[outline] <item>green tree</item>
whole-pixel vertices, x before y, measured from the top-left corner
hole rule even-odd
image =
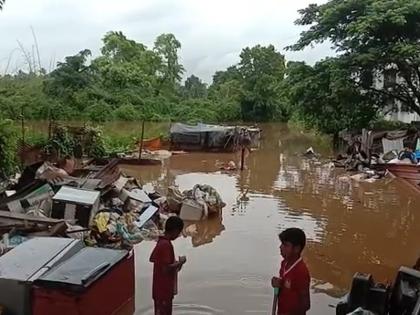
[[[286,82],[290,106],[290,110],[293,114],[294,118],[304,123],[307,127],[314,128],[325,133],[337,136],[339,131],[348,128],[361,128],[367,126],[369,122],[373,120],[377,112],[377,108],[373,106],[367,97],[359,93],[351,77],[353,73],[342,65],[340,59],[330,58],[317,63],[312,67],[302,62],[290,62],[288,65]]]
[[[379,105],[383,105],[387,99],[398,100],[412,110],[420,114],[420,92],[419,88],[420,76],[420,1],[416,0],[355,0],[349,1],[331,0],[321,5],[313,4],[300,11],[301,17],[295,23],[309,27],[301,36],[298,42],[288,49],[300,50],[308,46],[329,40],[347,67],[351,68],[354,82]],[[385,76],[390,69],[394,69],[400,79],[393,84],[383,87],[374,83],[377,76]]]
[[[101,50],[103,55],[92,61],[92,67],[98,73],[105,88],[111,90],[131,89],[135,89],[144,96],[153,94],[153,90],[156,83],[156,76],[161,64],[160,58],[157,54],[150,50],[144,45],[133,40],[128,39],[122,32],[108,32],[103,39],[104,45]]]
[[[201,79],[194,75],[191,75],[191,76],[187,78],[184,84],[183,89],[183,93],[186,98],[205,98],[207,95],[207,88],[206,84],[201,81]]]
[[[160,70],[162,78],[162,82],[167,83],[173,86],[180,81],[184,72],[184,68],[179,62],[178,51],[181,47],[181,44],[176,38],[173,34],[162,34],[157,37],[155,42],[154,47],[155,52],[159,55],[163,62]]]
[[[12,120],[6,119],[2,119],[0,116],[0,179],[5,179],[14,174],[17,170],[17,141],[18,143],[17,131],[14,125]]]
[[[87,90],[95,81],[90,65],[88,63],[88,59],[91,55],[90,50],[86,49],[73,56],[66,57],[64,62],[59,62],[56,69],[50,73],[45,82],[44,87],[44,93],[59,102],[61,107],[67,107],[71,113],[70,116],[81,116],[84,109],[88,106],[89,98]],[[51,111],[56,114],[64,109],[51,108]]]
[[[240,74],[243,88],[245,94],[241,101],[242,115],[245,120],[254,120],[267,121],[286,117],[279,117],[279,114],[283,114],[281,107],[285,104],[282,95],[282,87],[281,82],[283,81],[285,72],[285,58],[281,53],[277,52],[274,46],[270,45],[266,47],[258,45],[251,48],[248,47],[242,50],[240,57],[240,61],[237,68]]]

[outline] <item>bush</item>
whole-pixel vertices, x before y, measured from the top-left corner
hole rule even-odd
[[[114,110],[113,114],[114,118],[121,120],[128,121],[134,121],[140,119],[140,115],[138,110],[133,106],[133,105],[129,104],[127,105],[123,105],[115,110]]]
[[[107,121],[112,120],[112,109],[110,105],[101,99],[100,101],[95,102],[93,105],[89,106],[86,110],[86,115],[89,120],[93,122],[103,122]]]
[[[0,179],[5,179],[12,175],[16,172],[18,168],[17,153],[17,143],[18,141],[17,130],[13,123],[13,121],[8,119],[0,119]]]

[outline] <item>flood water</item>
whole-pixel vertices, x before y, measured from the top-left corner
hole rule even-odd
[[[242,172],[225,173],[218,170],[218,163],[240,159],[236,155],[201,153],[173,156],[161,166],[124,167],[125,172],[140,179],[142,183],[153,186],[165,195],[168,185],[178,184],[181,190],[190,189],[197,183],[210,184],[218,190],[226,203],[222,217],[189,225],[182,236],[174,244],[177,255],[186,255],[188,261],[180,275],[179,284],[179,294],[175,300],[175,314],[227,314],[231,315],[252,314],[267,314],[271,313],[272,293],[270,278],[278,273],[280,261],[278,233],[288,227],[300,227],[306,232],[309,242],[303,254],[312,275],[312,302],[311,315],[322,315],[335,314],[334,304],[349,286],[354,272],[371,272],[378,281],[392,281],[400,265],[412,266],[420,253],[420,195],[398,180],[382,180],[373,184],[344,181],[340,179],[344,174],[342,170],[332,169],[323,164],[302,159],[299,155],[311,146],[326,159],[333,155],[329,139],[313,136],[297,131],[289,130],[285,124],[262,124],[263,136],[260,149],[252,153],[246,161],[247,169]],[[151,284],[152,266],[148,261],[154,242],[144,242],[136,245],[136,294],[137,314],[152,314]],[[139,129],[139,124],[126,123],[117,127],[119,132],[132,132]],[[246,197],[239,198],[246,192]]]
[[[400,265],[412,266],[420,253],[420,197],[406,185],[396,180],[383,180],[373,184],[342,181],[343,171],[300,158],[299,153],[303,152],[310,146],[327,158],[333,154],[328,140],[288,129],[286,125],[274,124],[261,125],[264,131],[260,149],[250,155],[247,161],[247,171],[226,173],[218,171],[218,163],[240,158],[236,155],[200,153],[174,156],[159,167],[125,167],[126,172],[141,179],[143,183],[152,185],[164,193],[168,185],[178,184],[181,190],[192,188],[195,183],[210,184],[219,191],[227,205],[221,218],[189,225],[182,237],[175,242],[176,255],[187,255],[188,261],[180,276],[179,293],[175,301],[175,314],[269,314],[272,300],[271,277],[277,274],[280,261],[277,233],[288,227],[300,227],[305,231],[309,240],[303,255],[312,274],[312,308],[309,314],[320,315],[335,314],[334,304],[349,286],[353,275],[356,271],[372,273],[378,281],[392,281]],[[137,314],[152,314],[151,285],[152,267],[148,259],[154,244],[150,241],[136,245],[137,283]],[[248,192],[245,197],[239,198],[244,192]]]

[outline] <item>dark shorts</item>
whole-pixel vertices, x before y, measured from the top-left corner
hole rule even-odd
[[[172,306],[173,302],[172,300],[166,301],[158,300],[154,300],[154,303],[155,315],[172,315]]]

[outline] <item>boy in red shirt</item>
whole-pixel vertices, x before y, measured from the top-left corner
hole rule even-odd
[[[310,308],[310,275],[307,267],[301,256],[302,251],[306,244],[306,238],[305,234],[301,229],[295,228],[289,228],[282,232],[279,236],[281,243],[280,250],[281,254],[284,259],[281,264],[280,273],[279,277],[272,277],[272,286],[279,289],[278,304],[278,315],[305,315]]]
[[[179,257],[178,261],[175,260],[174,248],[171,242],[177,238],[178,238],[183,229],[184,225],[183,221],[178,217],[174,216],[169,218],[166,222],[165,227],[165,233],[163,237],[160,237],[151,255],[150,260],[154,265],[153,276],[153,296],[155,312],[155,315],[172,315],[172,307],[174,295],[177,293],[177,275],[186,261],[186,257]]]

